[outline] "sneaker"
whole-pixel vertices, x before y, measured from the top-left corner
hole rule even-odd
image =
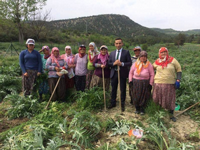
[[[136,110],[135,113],[135,114],[139,114],[140,112]]]
[[[142,115],[144,115],[144,112],[142,111],[139,113]]]

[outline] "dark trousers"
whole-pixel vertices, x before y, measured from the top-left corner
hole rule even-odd
[[[54,94],[52,98],[52,101],[59,100],[64,101],[65,97],[66,88],[65,85],[65,79],[63,78],[61,78],[59,83],[58,84],[58,85]],[[48,80],[50,93],[52,94],[59,78],[49,78]]]
[[[86,83],[86,75],[82,76],[80,76],[76,75],[75,78],[75,86],[77,91],[81,91],[84,92],[85,91]]]
[[[111,104],[114,105],[116,104],[117,88],[118,88],[118,73],[119,72],[115,71],[114,75],[111,79],[111,84],[112,88],[111,95]],[[125,104],[126,94],[126,78],[124,78],[120,77],[120,81],[121,97],[121,105],[124,105]]]

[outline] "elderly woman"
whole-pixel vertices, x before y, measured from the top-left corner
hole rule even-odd
[[[22,75],[22,88],[25,96],[30,95],[33,90],[33,87],[35,83],[36,77],[40,75],[42,71],[42,62],[40,53],[38,51],[34,50],[35,44],[35,43],[34,39],[27,39],[26,44],[27,49],[22,51],[20,54],[19,59],[21,69],[23,74]],[[34,91],[36,91],[35,88]]]
[[[51,95],[55,87],[59,77],[58,74],[62,69],[63,68],[68,68],[68,67],[65,61],[60,57],[59,50],[57,47],[53,47],[51,52],[51,56],[47,59],[46,65],[46,69],[49,71],[48,74],[48,81]],[[66,90],[65,81],[64,75],[62,75],[59,83],[58,84],[57,88],[52,98],[53,101],[57,100],[64,101],[65,99],[65,94]]]
[[[134,53],[135,55],[131,57],[132,63],[132,65],[136,62],[137,58],[138,58],[141,51],[142,50],[140,46],[136,46],[133,50],[134,50]],[[131,84],[129,84],[129,95],[131,99],[131,102],[130,102],[133,106],[133,85]]]
[[[110,68],[108,66],[107,62],[109,57],[108,53],[108,49],[106,45],[102,45],[100,48],[100,53],[95,59],[93,63],[93,65],[95,68],[94,74],[92,78],[91,85],[90,83],[90,88],[91,88],[95,86],[103,87],[103,82],[102,77],[103,79],[102,69],[104,69],[105,86],[106,91],[109,91],[110,81]]]
[[[43,46],[41,50],[38,52],[43,52],[43,54],[41,54],[42,62],[43,66],[42,70],[43,68],[43,73],[46,73],[46,69],[45,71],[46,66],[46,62],[47,60],[50,56],[50,50],[48,46]],[[39,86],[39,92],[40,100],[42,100],[42,96],[43,94],[47,94],[49,90],[48,82],[47,80],[43,80],[43,81]]]
[[[178,61],[174,58],[170,56],[169,57],[168,50],[166,47],[161,47],[159,50],[159,58],[154,62],[153,66],[156,71],[156,74],[154,79],[154,83],[153,96],[154,102],[160,105],[171,113],[170,118],[171,120],[175,122],[177,120],[176,119],[173,115],[173,114],[175,107],[176,94],[174,85],[179,85],[179,83],[181,79],[181,67]]]
[[[76,64],[75,71],[75,86],[77,91],[81,91],[84,92],[85,90],[86,82],[87,66],[88,61],[87,58],[86,49],[85,45],[80,45],[79,48],[79,53],[75,55],[74,63]]]
[[[89,89],[90,87],[90,85],[92,78],[95,68],[93,65],[93,63],[95,59],[99,53],[98,49],[97,48],[95,43],[94,42],[90,42],[92,43],[89,43],[88,60],[87,68],[88,70],[86,77],[86,88]]]
[[[147,52],[143,51],[141,51],[139,56],[136,62],[133,64],[129,73],[129,83],[134,85],[133,88],[133,99],[135,106],[136,110],[135,113],[138,114],[140,113],[142,116],[144,113],[147,102],[150,98],[151,92],[151,88],[153,84],[154,76],[154,72],[152,64],[148,61],[147,56]]]
[[[68,70],[68,74],[66,76],[65,74],[66,87],[67,89],[74,88],[74,77],[75,75],[74,70],[75,66],[74,61],[74,54],[73,56],[71,46],[67,46],[66,45],[65,50],[66,53],[61,56],[65,61],[67,63],[68,67],[67,72]]]

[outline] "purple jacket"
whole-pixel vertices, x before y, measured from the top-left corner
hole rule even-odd
[[[100,66],[102,63],[100,59],[99,60],[97,56],[93,62],[93,65],[95,68],[94,74],[99,77],[102,78],[102,68]],[[110,78],[110,67],[109,69],[108,63],[106,63],[106,67],[104,69],[104,77],[106,78]]]

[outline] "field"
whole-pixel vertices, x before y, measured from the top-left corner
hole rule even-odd
[[[44,109],[50,96],[45,94],[43,102],[39,102],[37,92],[29,97],[23,97],[21,90],[21,71],[19,67],[19,61],[18,56],[13,49],[11,57],[11,50],[6,50],[11,43],[1,43],[0,46],[0,133],[0,149],[11,150],[25,150],[29,149],[54,150],[74,149],[121,150],[196,150],[200,150],[200,106],[199,104],[177,117],[177,122],[170,121],[168,112],[153,103],[151,99],[149,103],[144,116],[134,114],[135,108],[130,103],[130,98],[128,92],[128,83],[127,88],[126,109],[122,115],[118,107],[110,110],[104,111],[103,96],[103,92],[101,88],[94,88],[89,90],[84,93],[77,93],[72,90],[67,92],[66,103],[51,102],[48,111]],[[147,48],[148,58],[152,64],[158,56],[158,51],[160,47],[164,46],[169,49],[169,54],[178,60],[182,67],[182,73],[181,88],[176,91],[177,97],[177,102],[180,106],[180,110],[175,112],[175,115],[192,105],[200,101],[200,57],[200,44],[187,44],[178,48],[172,44],[156,44]],[[131,129],[141,129],[145,132],[141,140],[133,137],[129,137],[128,132]],[[57,47],[64,53],[65,44],[48,44]],[[17,43],[13,43],[18,52],[26,47]],[[107,106],[110,98],[110,92],[106,92]],[[77,53],[77,45],[72,46],[73,54]],[[37,44],[35,49],[39,50],[44,43]],[[115,50],[114,46],[109,46],[109,51]],[[129,48],[132,55],[133,46]],[[42,79],[41,77],[36,85],[36,87]]]

